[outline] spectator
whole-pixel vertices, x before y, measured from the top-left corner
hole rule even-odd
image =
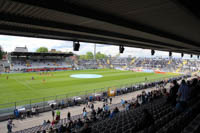
[[[18,109],[15,109],[14,111],[14,115],[16,118],[17,120],[19,117],[19,113]]]
[[[58,130],[59,133],[64,133],[64,127],[65,126],[61,125]]]
[[[168,102],[170,102],[174,107],[176,105],[177,91],[178,93],[179,86],[176,80],[173,81],[173,86],[170,90],[169,97],[168,98]]]
[[[105,111],[109,111],[109,107],[107,103],[105,106],[105,110],[104,108]]]
[[[191,89],[190,87],[191,90],[190,97],[196,97],[194,96],[198,95],[198,88],[199,90],[198,81],[197,79],[194,79],[191,85]]]
[[[89,123],[85,123],[83,129],[82,128],[81,133],[91,133],[92,131],[88,124]]]
[[[54,110],[54,104],[51,104],[51,110]]]
[[[35,108],[35,114],[39,115],[39,107],[37,105]]]
[[[54,133],[54,131],[52,127],[51,126],[48,132],[49,133]]]
[[[88,107],[88,103],[89,103],[88,97],[86,97],[86,107]]]
[[[77,124],[78,128],[82,127],[83,125],[83,123],[79,117]]]
[[[91,104],[91,108],[93,111],[94,107],[94,104]]]
[[[87,110],[86,109],[84,106],[83,111],[83,112]]]
[[[44,126],[48,125],[47,124],[46,120],[44,120],[42,125]]]
[[[69,111],[67,115],[69,121],[70,119],[71,121],[71,113]]]
[[[187,101],[189,98],[189,88],[185,81],[186,80],[182,80],[181,86],[179,87],[177,95],[178,95],[178,99],[176,100],[178,100],[176,105],[176,109],[179,111],[184,111],[186,109],[187,105]]]
[[[130,109],[130,105],[127,101],[126,103],[126,107],[125,107],[127,111]]]
[[[110,104],[112,104],[112,97],[110,97]]]
[[[55,116],[55,111],[53,110],[52,109],[52,113],[53,121]]]
[[[87,117],[87,111],[84,111],[83,114],[83,118],[86,119]]]
[[[121,104],[124,108],[125,106],[125,102],[122,98],[121,100]]]
[[[7,124],[7,127],[8,133],[12,133],[12,122],[10,120],[10,118]]]
[[[56,113],[56,117],[59,121],[60,119],[60,110],[57,110]]]
[[[47,122],[47,124],[50,124],[51,123],[49,119]]]
[[[34,115],[36,114],[36,110],[34,105],[31,110],[33,116]]]

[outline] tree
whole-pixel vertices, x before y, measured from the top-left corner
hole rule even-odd
[[[86,55],[86,59],[89,60],[89,59],[93,59],[93,57],[94,57],[92,52],[87,52]]]
[[[85,55],[81,55],[78,57],[82,60],[85,60],[86,58],[86,56]]]
[[[3,49],[0,45],[0,61],[3,57],[3,53],[4,55]]]
[[[41,47],[37,49],[36,52],[44,53],[48,52],[48,48],[45,47]]]
[[[96,59],[104,59],[108,57],[106,55],[99,52],[97,52],[96,55]]]

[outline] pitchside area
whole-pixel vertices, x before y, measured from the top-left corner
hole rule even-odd
[[[58,95],[65,94],[70,94],[67,96],[77,95],[81,95],[84,91],[93,92],[94,89],[113,87],[123,87],[123,85],[134,84],[134,83],[143,82],[146,80],[157,80],[177,75],[178,74],[162,74],[150,73],[136,72],[116,70],[102,69],[100,70],[92,70],[70,71],[66,71],[42,73],[26,73],[4,74],[0,74],[0,104],[18,101],[33,99],[45,97]],[[77,78],[69,77],[74,74],[95,74],[102,75],[102,77],[96,78]],[[83,92],[81,93],[74,93],[76,92]]]

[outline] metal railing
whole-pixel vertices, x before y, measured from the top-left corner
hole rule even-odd
[[[41,110],[45,111],[45,108],[49,107],[49,103],[50,101],[54,101],[54,102],[58,103],[62,101],[64,101],[64,103],[70,103],[70,101],[73,101],[73,97],[76,96],[78,96],[84,99],[89,96],[94,96],[95,92],[96,93],[103,95],[102,94],[108,91],[108,88],[114,88],[112,87],[114,86],[110,86],[106,87],[97,89],[87,90],[75,92],[59,95],[52,96],[39,98],[35,99],[31,99],[27,100],[12,102],[10,103],[0,104],[0,118],[2,115],[13,114],[14,109],[18,109],[22,107],[25,107],[26,109],[30,109],[34,106],[38,106]],[[168,76],[166,77],[158,79],[153,79],[145,81],[137,82],[135,82],[131,84],[123,84],[115,86],[114,87],[117,90],[122,90],[122,89],[141,85],[141,83],[149,83],[154,82],[161,81],[166,79],[180,77],[178,76]]]

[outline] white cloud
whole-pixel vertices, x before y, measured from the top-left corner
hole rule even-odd
[[[33,52],[38,48],[42,46],[44,46],[48,48],[49,50],[51,49],[55,49],[63,51],[71,51],[77,54],[84,54],[87,52],[93,52],[94,50],[94,45],[93,43],[89,43],[81,42],[79,51],[73,51],[73,42],[71,41],[65,41],[49,39],[34,38],[26,37],[9,36],[5,35],[0,35],[0,45],[2,46],[4,50],[9,52],[14,51],[15,47],[22,47],[26,46],[30,52]],[[129,56],[129,55],[133,57],[151,57],[151,50],[135,48],[125,47],[125,50],[123,54],[120,54],[120,56],[125,57]],[[119,47],[117,46],[109,45],[97,44],[96,47],[96,52],[100,52],[105,54],[108,55],[117,55],[119,52]],[[169,52],[155,51],[155,55],[154,56],[164,57],[168,57],[169,56]],[[180,53],[173,53],[173,57],[177,57],[181,58]],[[190,55],[185,55],[184,58],[190,58]],[[196,56],[193,56],[193,58],[196,58]]]

